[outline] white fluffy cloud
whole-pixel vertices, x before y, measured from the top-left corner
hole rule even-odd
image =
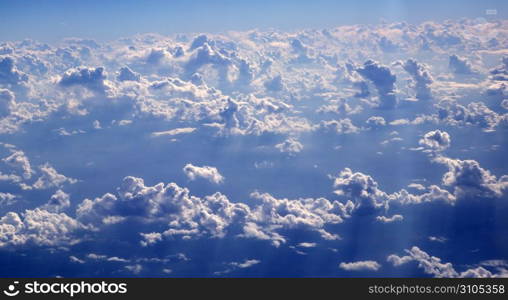
[[[423,138],[419,140],[419,144],[431,150],[436,151],[442,151],[450,147],[451,141],[450,135],[447,132],[439,130],[434,130],[436,131],[431,131],[426,133],[423,137]]]
[[[339,264],[339,268],[340,268],[347,271],[378,271],[381,267],[381,266],[378,262],[370,260],[369,260],[364,261],[348,262],[343,262]]]
[[[303,150],[303,146],[297,139],[293,138],[290,137],[281,143],[275,145],[275,149],[276,147],[280,152],[287,153],[291,155],[293,155],[302,151]]]
[[[27,210],[21,214],[10,212],[0,218],[0,247],[16,246],[28,244],[33,244],[39,246],[65,246],[80,242],[74,233],[78,230],[82,229],[82,225],[77,221],[63,213],[51,213],[46,210],[38,208],[34,210]]]
[[[409,73],[412,77],[414,81],[413,86],[416,92],[416,98],[423,100],[427,99],[432,97],[431,92],[430,83],[432,85],[433,79],[428,70],[427,71],[428,67],[424,65],[419,63],[413,59],[409,59],[402,64],[405,71]]]
[[[0,117],[4,117],[10,114],[16,104],[15,101],[15,95],[10,90],[6,89],[1,89],[0,87]]]
[[[501,270],[500,274],[493,273],[481,266],[474,268],[468,269],[462,272],[457,272],[453,265],[450,263],[443,263],[440,258],[430,255],[418,247],[414,246],[410,249],[404,251],[408,254],[404,256],[400,256],[393,254],[388,256],[387,261],[391,263],[396,267],[406,264],[413,261],[418,263],[418,267],[422,269],[427,274],[440,278],[472,277],[479,278],[486,278],[502,276],[502,277],[506,276],[506,270]]]
[[[24,152],[20,150],[16,150],[12,149],[11,151],[11,155],[2,159],[2,161],[20,172],[25,179],[30,179],[33,173],[33,171],[30,163],[28,158],[25,156]]]
[[[473,68],[469,62],[465,59],[454,54],[449,57],[449,67],[452,72],[459,75],[465,75],[472,74],[473,72]]]
[[[286,239],[276,231],[280,229],[303,229],[316,232],[323,238],[329,240],[340,239],[337,235],[329,232],[324,228],[328,225],[341,223],[352,208],[352,202],[344,205],[336,201],[332,202],[324,198],[314,199],[278,199],[268,194],[254,193],[250,196],[256,200],[255,205],[251,206],[241,203],[231,203],[227,197],[219,193],[201,198],[190,195],[188,189],[180,187],[173,183],[165,185],[161,183],[151,187],[145,186],[142,179],[133,177],[126,177],[116,196],[112,194],[107,194],[94,200],[86,199],[79,205],[76,212],[78,221],[98,228],[123,221],[127,218],[142,220],[146,222],[163,222],[170,225],[164,232],[141,233],[143,246],[148,246],[160,241],[165,237],[178,236],[185,238],[191,238],[205,235],[215,237],[224,237],[229,231],[238,233],[238,237],[268,240],[275,246],[285,243]]]
[[[359,172],[354,172],[348,168],[344,168],[334,180],[333,187],[336,188],[335,193],[341,196],[344,196],[348,199],[352,200],[354,203],[355,210],[359,210],[367,212],[371,212],[379,209],[384,206],[384,202],[387,198],[387,194],[379,189],[377,182],[370,176]]]
[[[508,176],[505,175],[498,179],[488,170],[483,169],[477,161],[473,160],[463,160],[444,157],[437,157],[435,161],[448,167],[449,171],[445,173],[442,179],[444,185],[454,188],[454,193],[457,197],[464,198],[470,198],[479,196],[484,197],[501,197],[508,187]]]
[[[59,174],[50,164],[46,163],[46,164],[40,166],[39,168],[41,175],[36,181],[33,185],[33,188],[38,189],[45,189],[53,187],[59,187],[66,183],[73,184],[77,182],[77,179],[67,177],[63,174]]]
[[[508,124],[507,80],[506,21],[463,20],[439,23],[354,25],[319,30],[227,32],[220,34],[166,36],[146,34],[98,43],[90,40],[70,39],[47,45],[30,40],[0,44],[0,134],[6,143],[19,144],[3,148],[0,166],[0,184],[9,190],[0,193],[0,204],[17,209],[1,218],[2,248],[24,245],[69,246],[96,233],[98,248],[111,249],[99,241],[111,241],[111,232],[118,230],[132,238],[133,251],[149,252],[163,242],[187,243],[186,239],[250,239],[285,249],[318,248],[339,239],[340,228],[361,219],[379,227],[400,228],[421,212],[437,206],[460,210],[464,199],[505,198],[508,179],[501,164],[491,172],[479,165],[490,166],[506,147],[502,138]],[[185,155],[184,164],[199,156],[211,166],[187,164],[182,171],[191,180],[221,184],[226,179],[195,144],[198,139],[210,147],[236,145],[239,167],[227,170],[228,182],[219,186],[222,192],[199,197],[171,181],[182,180],[181,168],[166,170],[164,174],[149,168],[132,169],[133,165],[152,166],[167,152]],[[395,172],[383,169],[366,174],[381,159],[384,167],[412,160],[427,168],[420,153],[405,148],[416,140],[429,157],[448,168],[439,184],[442,173],[426,170]],[[414,250],[414,254],[391,258],[396,265],[419,259],[435,274],[455,274],[449,266]],[[130,259],[123,272],[148,275],[151,270],[140,260]],[[224,268],[237,270],[254,265],[258,260],[229,258]],[[333,180],[333,194],[313,179],[322,178],[337,166],[341,166]],[[106,261],[116,255],[96,254],[95,258],[75,252],[73,262]],[[480,265],[465,271],[463,276],[496,276],[488,266]],[[343,269],[376,269],[375,261],[343,262]],[[127,174],[144,174],[146,179],[170,182],[146,186],[142,178],[127,176],[116,192],[112,186]],[[84,151],[82,165],[64,161],[73,149]],[[441,157],[451,145],[450,132],[455,140],[451,153],[461,153],[476,160]],[[141,151],[134,164],[121,162],[141,143],[149,153]],[[470,135],[481,135],[482,149],[466,147]],[[300,159],[287,159],[275,152],[304,155],[305,163]],[[282,188],[273,183],[283,175],[292,184]],[[291,233],[305,230],[305,244]],[[100,195],[105,195],[81,201],[79,194]],[[246,185],[234,171],[253,179]],[[453,241],[453,234],[433,233]],[[52,195],[47,203],[37,195]],[[422,178],[404,177],[417,172]],[[397,148],[386,144],[398,140]],[[399,189],[413,181],[408,190]]]
[[[387,66],[380,65],[377,61],[369,60],[364,63],[363,67],[358,68],[356,71],[362,76],[366,79],[371,81],[377,89],[379,96],[379,107],[384,108],[394,108],[397,104],[397,99],[395,95],[395,87],[396,77]]]
[[[48,211],[57,213],[62,211],[66,209],[70,206],[70,198],[69,194],[66,193],[61,190],[57,190],[50,198],[49,200],[42,208],[47,210]]]
[[[378,216],[377,215],[376,220],[382,223],[388,223],[399,222],[403,220],[404,219],[402,215],[398,214],[395,214],[390,217],[382,216]]]
[[[104,67],[90,68],[82,67],[71,69],[66,71],[60,79],[59,84],[63,87],[82,86],[94,92],[103,94],[107,91],[109,87],[107,81],[107,76]]]

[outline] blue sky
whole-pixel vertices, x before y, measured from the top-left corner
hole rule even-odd
[[[403,0],[331,1],[326,0],[310,1],[290,1],[286,0],[274,1],[229,1],[221,0],[205,1],[201,0],[185,1],[132,1],[93,0],[89,1],[61,1],[51,0],[33,1],[23,0],[17,1],[1,0],[0,5],[0,17],[3,25],[0,30],[0,40],[18,40],[27,38],[53,41],[60,38],[74,36],[98,39],[108,39],[148,32],[167,34],[187,32],[217,32],[231,30],[246,30],[256,28],[276,28],[286,30],[309,28],[324,28],[347,24],[366,23],[377,23],[382,19],[392,22],[399,21],[417,23],[429,20],[437,20],[485,17],[485,9],[497,9],[499,18],[507,18],[506,2],[499,0],[477,1],[462,1],[458,0],[444,1],[435,0],[427,1]]]
[[[35,277],[434,277],[508,277],[508,4],[504,1],[22,1],[0,1],[0,233],[0,276]]]

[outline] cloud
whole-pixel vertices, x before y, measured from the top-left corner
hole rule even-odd
[[[343,262],[339,264],[339,268],[340,268],[347,271],[378,271],[381,267],[381,266],[378,262],[370,260],[366,260],[368,261],[363,261],[349,262],[347,263]]]
[[[143,266],[139,264],[134,264],[136,265],[128,265],[124,267],[127,270],[132,273],[136,275],[140,273],[143,269]]]
[[[193,164],[188,164],[184,166],[183,170],[186,176],[191,180],[195,180],[198,178],[203,178],[215,184],[219,184],[224,182],[224,178],[215,167],[207,166],[202,166],[202,167],[191,165]]]
[[[254,207],[251,215],[254,221],[264,226],[262,227],[257,226],[251,229],[261,231],[265,230],[276,224],[281,225],[289,229],[302,228],[318,232],[322,238],[331,240],[340,239],[337,235],[331,234],[324,229],[325,225],[342,223],[344,217],[348,216],[348,212],[351,208],[351,204],[344,205],[336,200],[332,202],[324,198],[312,199],[297,199],[293,200],[285,199],[278,199],[267,193],[254,192],[250,196],[262,203]],[[265,237],[270,235],[265,233]]]
[[[212,65],[218,71],[219,80],[223,83],[228,81],[228,76],[229,68],[232,64],[232,61],[226,56],[222,53],[213,49],[206,41],[202,45],[195,50],[195,54],[188,60],[184,67],[187,77],[189,77],[193,74],[199,71],[199,69],[207,65]]]
[[[1,89],[0,87],[0,118],[9,115],[13,110],[16,105],[15,100],[15,95],[10,90],[6,89]]]
[[[84,227],[80,223],[63,213],[54,213],[41,209],[37,208],[33,210],[27,210],[21,215],[14,212],[9,212],[0,219],[0,247],[19,246],[27,244],[33,244],[39,246],[65,246],[74,244],[79,242],[74,233]]]
[[[324,198],[312,199],[278,199],[266,193],[255,192],[250,195],[255,201],[252,207],[242,203],[234,203],[229,201],[226,196],[218,193],[201,198],[189,195],[189,190],[180,187],[173,183],[165,185],[161,183],[151,187],[145,186],[142,179],[133,177],[126,177],[122,185],[118,190],[118,196],[109,193],[93,200],[85,199],[78,207],[76,211],[77,220],[86,225],[91,225],[99,229],[110,224],[109,220],[116,217],[120,223],[127,219],[134,220],[140,220],[144,223],[156,223],[169,224],[168,228],[161,232],[140,233],[142,237],[141,245],[147,246],[160,242],[163,238],[180,236],[185,239],[207,236],[218,238],[224,237],[230,232],[235,236],[241,238],[249,238],[270,241],[274,246],[278,246],[287,241],[277,230],[307,230],[315,232],[324,239],[331,240],[340,239],[337,235],[329,232],[325,229],[325,225],[341,223],[351,209],[351,204],[344,205],[336,201],[331,202]]]
[[[382,127],[386,125],[386,122],[384,118],[380,116],[370,116],[366,121],[366,123],[369,128],[373,128],[373,129]]]
[[[214,272],[215,275],[222,275],[227,274],[239,269],[243,269],[250,268],[255,265],[256,265],[262,262],[261,261],[256,259],[246,259],[245,261],[241,262],[232,262],[228,263],[228,268],[222,271]]]
[[[453,101],[442,101],[437,104],[439,120],[447,124],[454,126],[475,125],[485,129],[487,131],[492,131],[503,119],[503,117],[490,109],[482,102],[472,102],[465,106]]]
[[[481,278],[502,277],[506,276],[506,270],[501,270],[498,275],[480,266],[475,268],[468,269],[462,272],[457,272],[452,264],[453,263],[444,263],[440,258],[430,255],[414,245],[411,249],[406,249],[405,252],[409,255],[399,256],[394,254],[387,256],[387,261],[391,263],[396,267],[412,262],[417,262],[419,268],[423,269],[424,273],[431,275],[438,278],[463,278],[468,277]]]
[[[508,99],[504,99],[501,104],[501,105],[504,109],[508,110]]]
[[[303,243],[300,243],[296,246],[303,248],[313,248],[317,246],[317,244],[315,243],[305,242],[301,242]]]
[[[490,72],[491,75],[493,80],[504,81],[508,81],[508,56],[506,56],[502,58],[502,64],[496,68],[492,69]]]
[[[334,178],[333,187],[337,189],[334,191],[337,195],[342,196],[349,200],[353,201],[355,211],[359,213],[371,214],[383,207],[384,202],[387,198],[387,194],[379,189],[378,184],[371,176],[358,172],[353,172],[350,168],[346,168],[340,172],[338,176]]]
[[[265,87],[267,91],[275,92],[282,91],[285,87],[281,75],[278,75],[274,77],[266,81],[265,80],[264,87]]]
[[[472,66],[471,65],[465,58],[462,58],[454,54],[449,57],[449,68],[454,74],[461,75],[469,75],[475,73]]]
[[[241,59],[239,65],[239,71],[238,76],[236,80],[236,84],[240,86],[246,86],[250,85],[255,75],[253,70],[252,67],[247,60],[243,59]]]
[[[110,88],[109,84],[106,82],[107,76],[104,67],[91,68],[85,67],[79,67],[77,68],[73,68],[66,71],[59,81],[59,85],[63,87],[82,86],[90,90],[91,91],[103,94]]]
[[[438,163],[446,165],[448,168],[448,172],[444,174],[442,181],[444,185],[454,188],[454,193],[457,198],[462,198],[487,197],[501,197],[508,187],[508,176],[505,175],[498,179],[487,170],[483,169],[477,161],[473,160],[463,160],[444,157],[438,157],[433,160]]]
[[[505,147],[503,138],[508,124],[506,72],[506,30],[503,22],[465,20],[439,23],[358,25],[341,26],[327,30],[264,31],[228,32],[198,36],[145,34],[99,43],[77,39],[47,44],[31,41],[7,41],[0,46],[0,132],[4,141],[21,147],[0,147],[0,202],[5,210],[17,215],[24,227],[4,235],[5,250],[23,245],[29,259],[42,257],[51,264],[49,246],[58,256],[65,246],[71,251],[55,269],[63,276],[91,273],[90,262],[104,275],[133,274],[123,267],[141,265],[141,274],[160,276],[164,269],[172,270],[172,275],[193,274],[206,276],[221,268],[208,253],[196,251],[195,245],[226,246],[233,242],[236,246],[222,253],[223,269],[239,267],[269,248],[278,259],[305,250],[309,261],[329,261],[327,248],[339,238],[347,249],[352,227],[374,234],[389,227],[396,231],[412,223],[425,242],[440,247],[427,238],[445,236],[449,247],[463,247],[453,232],[462,232],[467,224],[482,223],[474,229],[493,236],[502,229],[502,220],[482,218],[494,207],[502,216],[508,178],[503,164],[498,163]],[[460,215],[473,204],[471,217],[430,232],[418,219],[441,212]],[[182,265],[158,265],[136,256],[151,254],[164,261],[169,252],[183,250],[197,263]],[[257,266],[251,274],[278,274],[293,276],[297,270],[270,263]],[[34,233],[24,215],[28,209],[46,217],[48,230]],[[478,73],[453,76],[447,64],[450,54],[473,72],[478,61]],[[477,264],[463,269],[473,276],[490,271],[494,276],[496,267]],[[308,276],[329,276],[338,271],[320,267],[308,270]],[[63,214],[76,224],[65,232],[53,233],[64,228],[57,223]],[[221,193],[205,194],[204,180],[220,184]],[[106,262],[111,258],[125,257],[128,262],[111,270]],[[219,146],[233,151],[207,151],[194,145],[200,140],[213,150]],[[181,164],[180,168],[158,170],[162,155],[169,165]],[[226,153],[238,162],[234,168],[223,167]],[[365,233],[357,248],[369,244],[376,237]],[[192,176],[190,185],[198,188],[195,192],[179,184]],[[47,234],[48,242],[28,242],[30,233],[42,240]],[[330,170],[337,170],[332,184],[325,179]],[[460,159],[441,157],[446,153],[460,153]],[[479,249],[478,259],[488,259],[486,249]],[[431,156],[406,148],[414,144]],[[397,106],[398,93],[410,96]],[[372,252],[372,257],[388,256],[379,249]],[[381,145],[381,141],[400,142],[397,146]],[[499,243],[490,247],[494,252],[503,250]],[[420,100],[433,98],[435,102],[413,101],[413,95]],[[282,178],[289,184],[285,187],[276,183]],[[297,156],[286,159],[279,152]],[[235,249],[247,250],[240,257]],[[98,253],[95,260],[85,254]],[[34,272],[54,276],[41,269]],[[474,139],[479,145],[467,145]]]
[[[46,164],[39,166],[39,169],[42,174],[33,185],[33,188],[38,189],[47,189],[53,187],[59,187],[66,183],[73,184],[77,182],[77,179],[67,177],[64,175],[58,173],[50,164],[46,163]]]
[[[290,137],[281,143],[275,145],[275,148],[279,150],[279,151],[283,153],[287,153],[291,155],[293,155],[302,151],[303,150],[303,146],[299,141],[295,139]]]
[[[451,141],[450,135],[446,132],[445,131],[435,130],[436,131],[431,131],[426,133],[423,137],[423,138],[419,140],[419,144],[433,151],[442,151],[450,147]]]
[[[66,193],[61,190],[57,190],[51,197],[49,201],[43,206],[41,208],[46,210],[50,212],[54,212],[57,213],[62,211],[66,209],[70,206],[70,198],[69,194]]]
[[[397,105],[397,99],[395,95],[395,87],[396,77],[391,71],[388,67],[382,65],[377,62],[372,60],[369,60],[364,63],[363,67],[357,68],[356,70],[360,75],[366,79],[371,81],[377,89],[379,97],[379,107],[388,109],[393,108]]]
[[[2,207],[6,207],[12,205],[17,202],[17,198],[18,198],[16,195],[9,193],[0,192],[0,204]]]
[[[147,57],[146,58],[146,62],[151,65],[156,65],[161,64],[168,54],[167,53],[164,49],[151,49],[151,50]]]
[[[403,63],[402,66],[406,72],[408,72],[412,77],[414,81],[413,86],[416,92],[416,98],[419,99],[424,100],[432,97],[430,85],[433,81],[432,77],[428,71],[428,67],[426,65],[419,63],[413,59],[409,59]]]
[[[154,131],[151,135],[154,137],[165,136],[171,136],[183,134],[186,134],[194,132],[196,129],[197,128],[188,127],[186,128],[176,128],[171,130],[155,132]]]
[[[120,81],[140,81],[141,75],[133,71],[128,67],[121,67],[116,78]]]
[[[78,207],[76,211],[77,219],[86,224],[90,224],[98,228],[109,225],[107,221],[113,217],[118,217],[120,222],[128,218],[132,220],[141,220],[145,222],[162,222],[170,225],[161,235],[168,236],[198,237],[204,235],[209,235],[215,237],[223,237],[231,224],[237,222],[241,225],[246,216],[250,215],[250,208],[242,203],[232,203],[222,194],[218,193],[202,198],[191,196],[188,189],[180,187],[174,183],[165,184],[161,183],[150,187],[144,185],[144,181],[140,178],[128,176],[124,178],[122,185],[118,190],[118,196],[108,193],[93,200],[85,199]],[[145,235],[143,240],[148,244],[148,239],[153,238],[155,234]]]
[[[333,187],[337,189],[333,192],[343,199],[348,201],[346,205],[349,214],[370,215],[374,215],[390,208],[390,204],[415,205],[428,202],[441,201],[453,205],[456,200],[456,196],[434,184],[425,189],[424,193],[417,195],[410,193],[405,189],[389,194],[380,189],[378,184],[371,176],[358,172],[353,172],[350,168],[346,168],[341,171],[337,177],[329,176],[334,180]],[[376,220],[382,222],[386,222],[402,220],[402,215],[399,217],[395,215],[390,218],[383,216],[377,216]]]
[[[402,215],[396,214],[390,217],[382,216],[378,216],[377,215],[376,220],[382,223],[388,223],[399,222],[403,220],[404,219]]]
[[[360,128],[356,127],[353,123],[350,118],[347,118],[343,119],[327,121],[321,121],[317,127],[315,128],[324,132],[330,132],[338,134],[347,134],[358,133],[360,130]]]
[[[29,160],[25,155],[23,151],[19,150],[11,149],[11,155],[1,160],[3,161],[3,162],[12,167],[16,170],[21,171],[22,176],[26,179],[30,179],[32,175],[34,172],[31,167]]]
[[[22,84],[28,81],[28,75],[25,74],[17,69],[15,65],[15,61],[11,56],[6,56],[0,59],[0,85],[3,85],[5,87],[14,87],[18,85]]]
[[[203,34],[198,36],[192,41],[190,48],[189,49],[189,50],[193,50],[202,46],[206,43],[212,43],[208,38],[208,36]]]
[[[162,234],[157,232],[153,232],[149,233],[140,233],[143,239],[140,243],[144,247],[155,244],[160,241],[162,241]]]

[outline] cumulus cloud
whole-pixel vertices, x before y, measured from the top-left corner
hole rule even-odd
[[[22,175],[25,179],[30,179],[33,173],[34,173],[31,166],[29,159],[25,156],[24,152],[20,150],[11,149],[11,155],[1,160],[3,161],[3,162],[12,167],[16,170],[20,171]]]
[[[506,270],[501,270],[500,274],[493,273],[481,266],[474,268],[468,269],[462,272],[457,272],[452,263],[444,263],[440,258],[430,255],[426,252],[415,246],[404,251],[408,254],[404,256],[400,256],[393,254],[388,256],[387,261],[391,263],[396,267],[412,262],[417,262],[419,268],[423,269],[424,273],[431,275],[438,278],[462,278],[466,277],[483,278],[506,276]]]
[[[327,121],[321,121],[319,125],[315,128],[324,132],[330,132],[340,134],[345,134],[358,133],[361,129],[356,126],[353,123],[350,118],[347,118],[343,119]]]
[[[447,132],[439,130],[434,130],[436,131],[431,131],[426,133],[423,137],[423,138],[419,140],[419,144],[425,147],[430,150],[435,151],[442,151],[450,147],[451,141],[450,135]]]
[[[103,94],[110,88],[107,82],[107,76],[104,67],[91,68],[85,67],[80,67],[76,68],[73,68],[66,71],[61,78],[58,84],[63,87],[81,86],[86,88],[94,92]]]
[[[0,192],[0,205],[4,207],[9,206],[17,202],[17,198],[18,198],[16,195],[9,193]]]
[[[279,151],[283,153],[287,153],[291,155],[293,155],[302,151],[303,150],[303,146],[299,141],[295,139],[290,137],[281,143],[275,145],[275,148],[279,150]]]
[[[438,111],[438,119],[446,124],[454,126],[476,125],[487,131],[492,131],[503,119],[503,117],[490,109],[482,102],[472,102],[465,106],[453,101],[442,101],[437,105]]]
[[[413,86],[416,92],[416,98],[424,100],[431,97],[431,90],[430,85],[433,81],[432,77],[428,71],[428,67],[426,65],[419,63],[413,59],[409,59],[403,63],[402,66],[406,72],[408,72],[412,77],[414,81]]]
[[[241,203],[231,203],[226,196],[218,193],[202,198],[191,196],[188,189],[180,187],[174,183],[165,184],[161,183],[151,187],[145,187],[143,179],[129,176],[125,178],[122,185],[118,190],[118,196],[108,193],[94,200],[86,199],[78,206],[76,213],[77,217],[81,222],[99,227],[106,225],[111,217],[118,217],[120,222],[126,218],[137,219],[153,222],[163,221],[171,226],[162,234],[166,236],[179,236],[188,237],[199,236],[207,234],[216,237],[225,236],[229,225],[236,221],[242,220],[251,213],[249,207]],[[155,235],[145,235],[144,240],[149,244],[147,240]]]
[[[46,210],[37,208],[33,210],[27,210],[20,215],[14,212],[9,212],[0,219],[0,247],[18,246],[28,244],[33,244],[39,246],[63,246],[75,244],[79,241],[74,234],[77,230],[82,229],[82,225],[77,221],[63,213],[53,213]]]
[[[348,213],[351,209],[351,203],[344,205],[336,200],[332,202],[324,198],[312,199],[297,199],[293,200],[285,199],[278,199],[267,193],[253,192],[251,197],[261,202],[261,204],[252,209],[252,217],[258,224],[263,224],[265,228],[269,228],[275,224],[278,224],[288,228],[304,228],[318,232],[322,238],[331,240],[338,239],[338,236],[328,232],[324,229],[325,225],[342,223],[344,217],[348,216]],[[259,231],[264,227],[258,227]]]
[[[128,67],[122,67],[119,71],[117,76],[117,80],[122,81],[139,81],[141,76],[137,73],[133,71]]]
[[[50,164],[46,163],[46,164],[40,166],[39,168],[41,175],[36,181],[33,185],[33,188],[38,189],[47,189],[53,187],[59,187],[66,183],[73,184],[77,182],[77,179],[67,177],[63,174],[59,174]]]
[[[394,108],[397,104],[397,99],[395,95],[395,87],[396,77],[391,71],[388,67],[382,65],[377,62],[372,60],[369,60],[364,63],[363,67],[356,69],[359,74],[366,79],[372,82],[376,88],[378,92],[379,98],[379,108]]]
[[[490,71],[493,80],[504,81],[508,81],[508,56],[506,56],[502,58],[502,64],[499,66],[495,68]]]
[[[367,226],[399,228],[421,213],[439,207],[455,212],[463,208],[463,199],[478,198],[479,206],[493,203],[484,197],[505,199],[508,179],[501,164],[490,172],[484,168],[501,155],[504,146],[502,138],[508,120],[506,96],[506,50],[506,22],[462,21],[342,26],[326,30],[224,32],[220,34],[163,36],[150,33],[103,43],[74,39],[47,45],[30,40],[0,44],[0,132],[5,140],[19,145],[25,152],[13,147],[1,149],[0,204],[14,210],[2,223],[4,248],[30,244],[55,247],[71,245],[81,239],[92,238],[91,247],[115,252],[110,234],[122,233],[122,242],[131,246],[129,255],[152,252],[158,255],[187,243],[187,239],[207,239],[207,243],[230,243],[280,247],[279,251],[308,249],[309,258],[338,238],[344,223],[368,222]],[[234,145],[240,169],[253,180],[244,181],[231,170],[225,190],[235,196],[218,193],[198,197],[182,186],[169,182],[148,185],[140,178],[127,176],[117,190],[103,194],[115,181],[132,171],[147,172],[147,180],[161,180],[162,176],[223,183],[223,176],[215,167],[187,165],[183,175],[181,169],[161,171],[150,167],[132,170],[133,166],[154,166],[164,152],[171,163],[182,148],[188,150],[184,164],[197,156],[203,164],[215,166],[203,150],[188,146],[199,139],[211,147]],[[446,172],[440,184],[441,173],[430,170],[414,173],[406,163],[400,173],[378,168],[369,175],[374,163],[384,166],[393,165],[393,159],[425,166],[421,154],[403,147],[416,140]],[[331,189],[337,192],[326,198],[302,196],[301,191],[329,193],[316,178],[323,177],[336,162],[341,166]],[[390,108],[397,106],[397,85],[420,100],[434,98],[438,104],[404,100],[396,110],[380,110],[375,107]],[[130,268],[120,271],[154,275],[147,261],[128,259]],[[456,150],[475,161],[440,157],[451,145],[449,133],[453,133]],[[252,261],[229,257],[224,267],[238,270]],[[121,163],[142,143],[147,155],[137,155],[135,165]],[[305,163],[300,159],[284,160],[275,152],[302,153],[305,140]],[[270,182],[283,175],[296,188],[283,190]],[[474,60],[479,61],[486,80],[471,80]],[[73,248],[73,261],[80,264],[95,259]],[[74,148],[83,152],[82,168],[64,159],[76,159]],[[467,147],[469,134],[480,137],[481,147]],[[489,266],[479,265],[467,271],[468,276],[483,273]],[[395,148],[379,146],[382,141],[405,141]],[[94,256],[98,264],[116,256],[106,253]],[[426,232],[424,238],[431,234],[455,239],[449,232]],[[178,266],[159,266],[157,270],[172,270],[178,276]],[[34,227],[26,209],[42,221]],[[89,196],[71,210],[83,191]],[[320,267],[308,274],[327,276]],[[499,231],[500,222],[490,222],[494,232]],[[410,255],[400,256],[398,263],[413,259]],[[54,193],[46,203],[37,197]],[[181,138],[178,143],[168,144],[163,140]],[[457,53],[447,67],[448,53]],[[455,232],[466,221],[453,224]],[[396,137],[388,133],[398,126]],[[39,165],[49,160],[57,165]],[[502,65],[491,68],[499,58]],[[74,233],[89,228],[85,235]],[[254,190],[248,199],[240,198]]]
[[[455,74],[460,75],[469,75],[474,73],[473,67],[471,65],[466,59],[458,56],[454,54],[449,57],[449,67],[451,71]]]
[[[348,263],[343,262],[339,264],[339,268],[340,268],[347,271],[378,271],[381,267],[381,266],[378,262],[370,260],[365,260],[367,261],[346,262]]]
[[[15,61],[11,56],[7,56],[0,59],[0,85],[7,87],[14,87],[28,81],[28,75],[18,70],[15,65]]]
[[[350,168],[346,168],[341,171],[337,177],[330,177],[334,180],[333,187],[337,189],[333,192],[349,202],[346,206],[349,208],[349,213],[364,215],[370,215],[380,213],[383,209],[388,210],[391,203],[395,203],[403,205],[415,205],[428,202],[441,201],[445,203],[453,205],[456,200],[456,196],[438,186],[434,185],[424,188],[424,192],[418,195],[412,194],[404,189],[390,194],[380,189],[378,183],[369,175],[359,172],[353,172]],[[392,221],[401,221],[403,217],[395,215],[389,218],[382,216],[377,216],[376,220],[384,223]]]
[[[366,121],[367,126],[370,128],[378,128],[382,127],[386,125],[386,122],[384,118],[380,116],[370,116]]]
[[[229,69],[233,62],[223,53],[212,48],[207,42],[203,42],[203,44],[196,49],[194,54],[187,62],[185,66],[186,76],[189,77],[199,71],[203,67],[207,65],[211,65],[217,70],[219,78],[223,83],[228,81],[228,77]]]
[[[188,189],[180,187],[173,183],[165,185],[161,183],[151,187],[145,186],[142,179],[133,177],[126,177],[122,185],[118,190],[118,196],[109,193],[93,200],[85,199],[78,207],[76,213],[78,222],[100,228],[111,224],[110,220],[114,218],[121,222],[128,218],[142,220],[146,222],[161,222],[170,225],[165,231],[161,232],[140,233],[142,237],[141,245],[148,246],[160,241],[165,237],[178,236],[185,238],[190,238],[204,236],[223,237],[230,232],[238,232],[233,236],[270,241],[274,246],[278,246],[286,242],[286,238],[276,231],[283,229],[290,230],[302,229],[315,232],[324,239],[331,240],[339,239],[338,235],[326,231],[326,225],[341,223],[351,210],[352,202],[345,205],[337,201],[332,202],[324,198],[312,199],[278,199],[266,193],[262,194],[257,192],[250,195],[256,202],[252,207],[242,203],[233,203],[225,196],[219,193],[201,198],[190,195]]]
[[[0,87],[0,118],[9,115],[14,108],[16,104],[15,101],[15,95],[10,90],[6,89],[1,89]]]
[[[202,178],[207,180],[213,183],[218,184],[223,183],[224,178],[215,167],[207,166],[202,166],[202,167],[191,165],[193,164],[188,164],[184,166],[183,170],[186,176],[191,180],[195,180],[198,178]]]
[[[340,196],[343,196],[347,199],[353,201],[355,209],[355,211],[365,213],[372,213],[382,208],[387,197],[386,193],[379,189],[378,184],[371,176],[358,172],[353,172],[350,168],[346,168],[340,172],[338,176],[334,178],[333,187],[336,188],[335,193]]]
[[[442,179],[443,184],[451,187],[454,189],[454,193],[458,198],[489,197],[501,197],[508,187],[508,176],[503,176],[499,179],[488,170],[483,169],[477,161],[473,160],[463,160],[444,157],[437,157],[434,161],[438,163],[446,165],[449,171],[445,173]]]
[[[51,197],[47,203],[41,207],[41,208],[46,210],[50,212],[55,212],[57,213],[62,211],[66,209],[70,206],[70,198],[69,194],[66,193],[61,190],[57,190]]]
[[[403,220],[404,219],[402,215],[396,214],[390,217],[382,216],[377,216],[376,219],[378,222],[385,223],[385,224],[388,223],[399,222]]]
[[[281,75],[278,75],[273,78],[268,80],[264,83],[265,88],[269,91],[275,92],[280,91],[284,89],[284,84]]]
[[[144,247],[155,244],[160,241],[162,241],[162,234],[157,232],[153,232],[149,233],[140,233],[143,239],[140,243]]]

